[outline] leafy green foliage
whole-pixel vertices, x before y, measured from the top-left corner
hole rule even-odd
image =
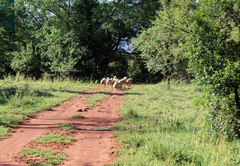
[[[145,60],[148,70],[155,73],[160,71],[164,76],[169,78],[173,76],[177,71],[180,75],[180,70],[184,71],[186,67],[186,60],[180,55],[184,52],[178,44],[182,41],[181,37],[177,36],[177,31],[175,28],[176,23],[175,23],[173,18],[176,13],[175,11],[176,7],[174,3],[163,3],[163,9],[157,12],[158,16],[156,19],[152,21],[152,25],[150,28],[142,30],[140,35],[133,39],[132,45],[135,47],[132,49],[137,50],[141,52],[140,56]]]
[[[54,27],[48,28],[50,27],[46,27],[45,29],[44,27],[43,33],[45,37],[43,41],[42,41],[39,49],[41,50],[42,58],[46,61],[44,62],[46,63],[42,62],[43,66],[42,69],[44,72],[53,73],[62,77],[65,77],[70,75],[70,73],[76,71],[74,67],[81,56],[80,56],[84,50],[83,48],[78,46],[78,44],[73,42],[73,37],[74,33],[70,32],[64,34],[62,31]],[[49,66],[49,70],[43,70],[48,68]]]
[[[187,53],[187,58],[189,58],[189,71],[193,74],[199,85],[204,85],[211,95],[209,98],[209,110],[212,115],[209,120],[210,126],[216,129],[216,133],[224,133],[232,137],[233,135],[238,136],[240,127],[238,121],[240,117],[239,85],[240,81],[240,74],[239,69],[240,65],[239,60],[239,24],[238,20],[240,11],[238,6],[239,2],[238,0],[228,1],[215,1],[202,0],[201,3],[186,3],[180,7],[182,7],[182,12],[178,27],[181,31],[181,36],[185,36],[185,39],[182,45]],[[190,5],[195,5],[195,10],[186,12]],[[184,25],[180,25],[181,21],[186,23]]]
[[[150,24],[150,19],[153,19],[161,5],[158,1],[154,0],[140,1],[104,1],[84,0],[80,1],[74,0],[69,1],[65,0],[42,1],[38,0],[19,0],[15,2],[16,20],[16,47],[12,54],[13,60],[10,61],[12,69],[17,72],[19,71],[27,75],[39,77],[44,74],[65,77],[71,75],[79,77],[85,77],[98,79],[105,75],[114,75],[118,74],[120,77],[124,77],[128,71],[128,62],[135,58],[136,54],[131,52],[128,47],[131,38],[135,37],[141,27],[148,27]]]
[[[6,73],[11,73],[12,71],[10,68],[12,57],[10,53],[13,51],[15,46],[14,41],[14,36],[11,30],[10,32],[9,29],[6,24],[11,22],[9,18],[9,13],[11,13],[13,8],[12,7],[10,4],[3,0],[0,0],[0,77]]]

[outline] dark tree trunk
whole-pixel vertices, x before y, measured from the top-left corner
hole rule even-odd
[[[237,86],[235,87],[234,88],[235,100],[237,110],[238,109],[240,109],[239,95],[238,90],[238,86]]]
[[[102,64],[103,68],[102,66],[102,76],[105,76],[103,77],[107,76],[108,72],[108,67],[110,60],[107,58],[105,58]]]
[[[170,89],[170,78],[168,77],[167,79],[168,83],[168,87],[166,88]]]
[[[237,117],[239,120],[240,116],[240,107],[239,96],[238,89],[238,85],[234,87],[235,101],[237,112]]]

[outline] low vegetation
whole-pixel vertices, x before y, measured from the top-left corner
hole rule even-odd
[[[50,134],[36,138],[37,139],[32,140],[32,142],[44,145],[48,145],[49,143],[64,144],[64,145],[73,144],[74,141],[75,143],[76,139],[72,137],[71,137],[64,133],[61,134],[51,133]]]
[[[66,154],[62,152],[55,152],[48,150],[43,150],[36,148],[34,149],[23,149],[20,153],[19,157],[23,158],[21,159],[27,158],[25,159],[30,158],[32,162],[28,163],[32,166],[37,165],[47,165],[45,166],[53,165],[57,165],[65,163],[62,161],[66,160]],[[43,159],[43,163],[42,161]]]
[[[81,91],[83,91],[100,86],[97,84],[89,83],[85,83],[81,81],[75,81],[68,79],[56,79],[52,80],[46,79],[37,80],[26,78],[22,75],[16,75],[15,77],[9,76],[4,79],[5,80],[0,80],[0,139],[5,138],[11,133],[11,127],[13,127],[13,124],[17,124],[30,117],[33,117],[37,111],[44,110],[49,110],[53,106],[58,104],[65,100],[66,100],[73,96],[79,96]]]
[[[67,131],[74,132],[74,130],[79,130],[81,129],[71,123],[57,123],[59,129],[62,130]]]
[[[116,152],[121,155],[115,165],[240,165],[239,153],[240,125],[240,78],[240,53],[239,49],[240,41],[240,16],[239,0],[163,0],[155,1],[149,0],[143,1],[96,1],[92,0],[82,1],[57,1],[21,0],[5,2],[0,0],[1,11],[0,16],[0,77],[5,79],[0,80],[0,140],[9,136],[14,130],[14,124],[18,124],[35,115],[37,111],[47,110],[70,97],[79,95],[81,91],[100,86],[99,84],[85,83],[81,81],[73,81],[67,77],[82,78],[92,80],[96,83],[103,77],[116,75],[120,77],[128,76],[133,78],[134,82],[143,83],[157,83],[165,79],[169,82],[152,85],[135,85],[126,94],[122,111],[121,124],[114,126],[118,139],[124,147]],[[88,107],[99,105],[101,100],[109,97],[107,91],[102,91],[88,98]],[[73,132],[77,128],[72,124],[58,124],[61,130]],[[187,80],[190,84],[192,77],[196,83],[187,85],[170,79]],[[72,118],[82,118],[81,115],[73,115]],[[25,78],[19,72],[33,78]],[[7,76],[9,74],[17,75],[15,77]]]
[[[87,102],[88,104],[87,106],[91,108],[93,108],[95,106],[99,105],[101,100],[108,98],[109,96],[107,92],[113,91],[112,90],[112,88],[106,88],[102,91],[99,91],[99,92],[93,95],[89,98]]]
[[[217,137],[211,130],[208,117],[209,113],[207,107],[205,99],[206,94],[203,89],[195,86],[195,84],[188,84],[177,81],[172,81],[171,89],[168,89],[167,82],[151,85],[134,85],[125,94],[123,98],[123,103],[120,109],[122,116],[119,124],[114,126],[116,136],[122,147],[115,151],[119,156],[113,165],[167,165],[171,166],[180,165],[240,165],[239,155],[240,151],[240,144],[238,139],[229,140],[224,133]],[[53,106],[67,99],[71,96],[79,95],[80,91],[89,89],[100,84],[86,84],[79,82],[55,80],[53,82],[45,80],[37,81],[24,79],[8,77],[2,81],[0,99],[1,104],[0,109],[0,137],[3,138],[10,134],[13,124],[19,123],[24,119],[34,116],[38,110],[49,109]],[[53,152],[49,150],[42,150],[37,147],[32,147],[32,149],[25,149],[20,152],[18,157],[31,161],[27,164],[34,165],[51,165],[62,164],[66,157],[64,153],[60,152]],[[67,145],[72,143],[77,140],[66,134],[80,129],[72,123],[57,123],[59,129],[64,132],[63,134],[49,133],[42,137],[32,140],[32,142],[43,145],[63,143]],[[103,99],[108,97],[108,92],[113,89],[107,89],[94,95],[89,100],[94,106]],[[70,116],[72,118],[84,118],[84,115],[78,114]]]
[[[69,116],[73,119],[80,119],[84,118],[84,115],[80,114],[77,114]]]
[[[19,161],[23,161],[31,166],[40,166],[38,165],[44,166],[48,166],[64,164],[64,160],[68,159],[67,158],[65,153],[63,152],[57,151],[52,151],[48,149],[43,150],[43,149],[38,148],[39,145],[49,146],[50,144],[53,145],[57,145],[62,144],[60,145],[65,145],[64,147],[68,147],[67,145],[69,145],[74,144],[72,143],[76,141],[76,139],[71,137],[64,133],[60,134],[52,133],[48,133],[47,135],[39,137],[35,139],[34,139],[30,142],[31,148],[27,148],[20,151],[16,158]]]
[[[166,165],[170,166],[181,165],[240,165],[239,157],[240,145],[238,140],[228,141],[224,135],[217,137],[208,133],[209,129],[205,118],[208,114],[204,107],[196,107],[197,103],[201,102],[199,98],[205,94],[201,88],[197,88],[192,84],[187,84],[176,82],[174,82],[169,90],[167,88],[167,83],[162,83],[154,85],[138,85],[134,86],[125,94],[123,106],[121,108],[122,115],[120,124],[114,126],[116,135],[118,140],[122,145],[122,148],[116,151],[120,156],[113,165]]]

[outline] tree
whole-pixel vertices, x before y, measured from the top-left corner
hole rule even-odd
[[[173,2],[163,1],[163,9],[157,12],[158,15],[156,19],[152,21],[152,27],[142,30],[140,35],[138,35],[136,39],[135,37],[132,43],[134,47],[134,50],[138,50],[141,51],[141,58],[145,59],[146,65],[149,71],[154,72],[152,73],[161,72],[168,80],[168,87],[170,87],[170,78],[178,71],[182,68],[185,69],[186,66],[183,65],[184,60],[181,55],[183,52],[180,46],[179,48],[179,43],[181,43],[181,37],[177,36],[177,30],[175,27],[176,23],[174,21],[174,17],[176,14],[175,10],[177,5]]]
[[[75,5],[76,1],[69,1],[65,0],[57,1],[48,1],[32,0],[26,1],[18,0],[16,3],[16,13],[17,35],[16,33],[18,50],[13,53],[14,57],[11,65],[14,70],[22,72],[29,75],[39,76],[43,73],[46,73],[64,76],[68,75],[73,72],[76,72],[76,67],[77,62],[82,63],[82,57],[88,55],[88,50],[86,45],[83,41],[79,41],[77,37],[81,34],[83,40],[87,33],[84,28],[85,24],[83,23],[79,25],[77,24],[77,20],[85,19],[79,12],[77,15]],[[82,29],[76,30],[80,25]],[[89,11],[92,6],[88,6]],[[77,68],[79,71],[82,68]]]
[[[103,71],[102,69],[101,75],[105,75],[108,74],[109,64],[120,64],[117,62],[123,62],[122,66],[125,66],[125,70],[123,70],[123,74],[127,72],[128,65],[127,60],[128,62],[131,58],[132,52],[126,49],[131,42],[131,39],[137,35],[139,29],[143,27],[147,27],[151,24],[150,19],[154,19],[156,12],[161,6],[159,2],[155,0],[143,0],[139,1],[129,0],[115,0],[113,1],[100,3],[100,10],[103,14],[101,19],[102,23],[101,27],[103,28],[102,41],[105,44],[100,48],[102,48],[100,52],[103,56],[100,66],[104,66]]]
[[[54,57],[56,63],[62,61],[61,57],[66,57],[70,56],[74,63],[71,63],[75,72],[71,73],[78,77],[88,77],[92,75],[96,78],[99,78],[106,74],[117,66],[112,67],[113,64],[118,64],[126,67],[121,71],[126,73],[131,52],[127,51],[125,46],[129,43],[131,38],[136,36],[137,30],[144,26],[148,26],[151,22],[147,20],[153,17],[160,5],[157,0],[131,1],[119,1],[101,2],[93,0],[45,0],[47,1],[33,0],[29,1],[18,0],[16,4],[17,29],[18,49],[21,53],[17,56],[17,50],[14,54],[16,60],[11,66],[16,70],[20,70],[21,65],[16,63],[18,58],[23,59],[27,48],[29,48],[29,43],[32,43],[32,50],[36,50],[30,59],[38,59],[46,64],[51,58],[51,54],[48,50],[52,41],[49,37],[53,33],[52,28],[59,32],[55,38],[52,46],[56,46],[57,50],[67,50],[68,46],[74,47],[75,51],[70,54],[66,52],[62,52],[62,56],[55,56]],[[40,65],[38,69],[30,66],[30,71],[21,70],[27,74],[39,73],[39,70],[44,66]],[[43,67],[50,71],[52,67],[49,65]],[[146,7],[146,4],[153,4],[149,7]],[[48,62],[48,64],[53,64],[52,62]],[[113,74],[118,71],[112,71]],[[27,63],[30,65],[35,63]],[[58,41],[57,45],[54,44]]]
[[[240,37],[239,29],[240,27],[240,15],[239,0],[230,0],[232,1],[224,0],[201,0],[198,2],[194,3],[196,8],[194,12],[185,12],[179,20],[178,28],[181,30],[181,35],[185,37],[184,48],[187,53],[187,58],[189,58],[189,70],[194,76],[198,82],[199,85],[204,85],[211,95],[209,98],[209,102],[211,117],[210,115],[209,125],[217,131],[216,133],[222,132],[230,136],[237,135],[239,136],[240,127],[239,123],[240,115],[239,88],[240,80]],[[182,11],[186,10],[191,3],[185,4],[181,6]]]
[[[10,22],[9,17],[8,17],[10,12],[12,12],[12,6],[7,3],[6,1],[0,0],[0,77],[1,77],[6,73],[11,72],[10,64],[12,59],[10,52],[13,51],[15,45],[13,40],[14,38],[14,34],[11,32],[13,31],[8,31],[7,22]]]

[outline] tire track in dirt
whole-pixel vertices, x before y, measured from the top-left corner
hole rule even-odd
[[[0,166],[17,166],[26,165],[26,163],[20,163],[14,160],[14,156],[24,148],[31,140],[44,135],[49,129],[53,129],[57,127],[56,123],[65,123],[69,122],[80,128],[73,137],[78,139],[75,143],[67,148],[62,148],[68,157],[64,165],[73,166],[95,166],[109,164],[114,161],[114,155],[109,151],[117,147],[115,140],[113,137],[113,131],[105,130],[104,129],[117,123],[119,119],[119,114],[118,110],[121,104],[121,98],[127,90],[115,90],[111,92],[105,92],[109,94],[109,98],[105,99],[100,102],[100,105],[90,109],[86,112],[76,112],[76,110],[86,107],[86,96],[95,94],[104,89],[103,87],[98,88],[83,92],[81,96],[72,98],[54,107],[49,111],[38,112],[36,116],[24,124],[16,126],[16,133],[13,133],[10,138],[0,141]],[[70,116],[77,114],[84,114],[84,119],[71,119]]]

